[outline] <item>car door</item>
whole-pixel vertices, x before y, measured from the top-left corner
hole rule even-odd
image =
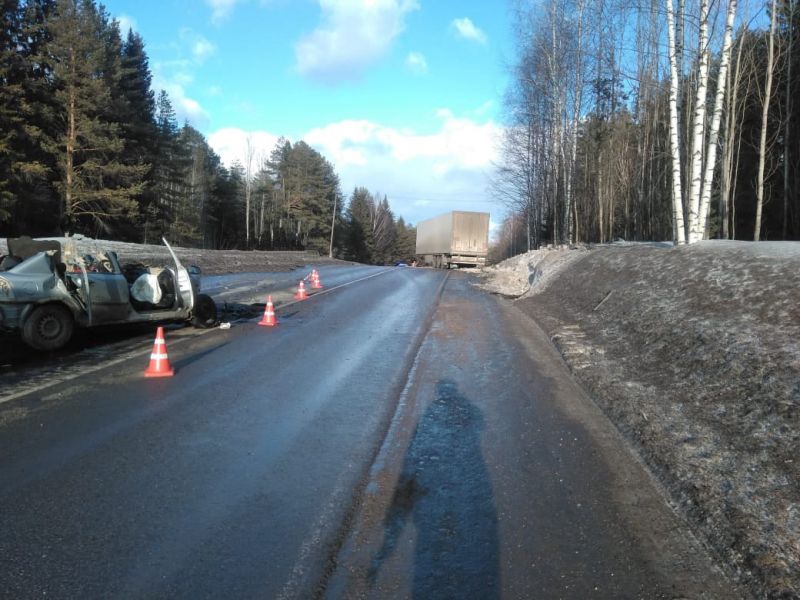
[[[175,271],[177,275],[178,285],[178,295],[180,299],[181,308],[188,314],[192,309],[194,305],[194,296],[190,278],[187,270],[181,263],[165,238],[161,238],[171,255],[175,264]]]
[[[127,281],[119,268],[117,261],[103,260],[104,269],[96,270],[91,270],[87,272],[89,287],[89,296],[91,300],[92,324],[98,325],[122,322],[127,320],[130,308],[129,289]]]

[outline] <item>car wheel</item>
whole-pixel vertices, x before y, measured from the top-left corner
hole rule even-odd
[[[22,329],[22,338],[25,343],[35,349],[49,351],[58,349],[66,345],[71,338],[74,328],[74,323],[72,315],[66,308],[57,304],[46,304],[35,308],[25,322]]]
[[[214,301],[210,296],[203,294],[198,294],[195,299],[193,312],[192,323],[195,327],[202,328],[209,328],[215,326],[218,319],[216,305]]]

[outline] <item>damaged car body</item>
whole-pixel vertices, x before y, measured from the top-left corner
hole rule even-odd
[[[188,321],[199,327],[211,327],[217,322],[217,312],[213,299],[200,293],[200,270],[196,267],[184,268],[167,241],[163,241],[172,258],[173,264],[162,267],[151,267],[138,263],[121,265],[114,251],[99,250],[92,254],[78,254],[73,239],[37,240],[23,237],[8,239],[8,254],[0,263],[0,330],[19,333],[26,344],[38,350],[55,350],[69,343],[75,327],[84,328],[119,324],[151,322]]]

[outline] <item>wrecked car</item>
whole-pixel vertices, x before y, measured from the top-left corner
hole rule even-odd
[[[153,267],[138,263],[122,265],[115,252],[98,248],[91,254],[79,254],[72,238],[41,240],[22,237],[8,239],[8,255],[0,259],[0,330],[19,333],[26,344],[38,350],[56,350],[68,343],[76,327],[85,328],[126,323],[189,321],[199,327],[212,327],[217,321],[216,305],[211,297],[200,293],[200,270],[196,267],[184,268],[166,240],[162,240],[172,257],[172,265]]]

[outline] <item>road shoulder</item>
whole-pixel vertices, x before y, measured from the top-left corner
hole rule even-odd
[[[464,277],[451,277],[431,328],[417,356],[387,438],[374,465],[353,528],[337,558],[337,568],[328,583],[327,597],[365,597],[408,596],[442,589],[487,597],[583,597],[588,594],[643,597],[742,598],[666,501],[663,492],[608,419],[579,386],[541,329],[510,303],[473,289]],[[491,565],[479,584],[458,573],[464,565]]]

